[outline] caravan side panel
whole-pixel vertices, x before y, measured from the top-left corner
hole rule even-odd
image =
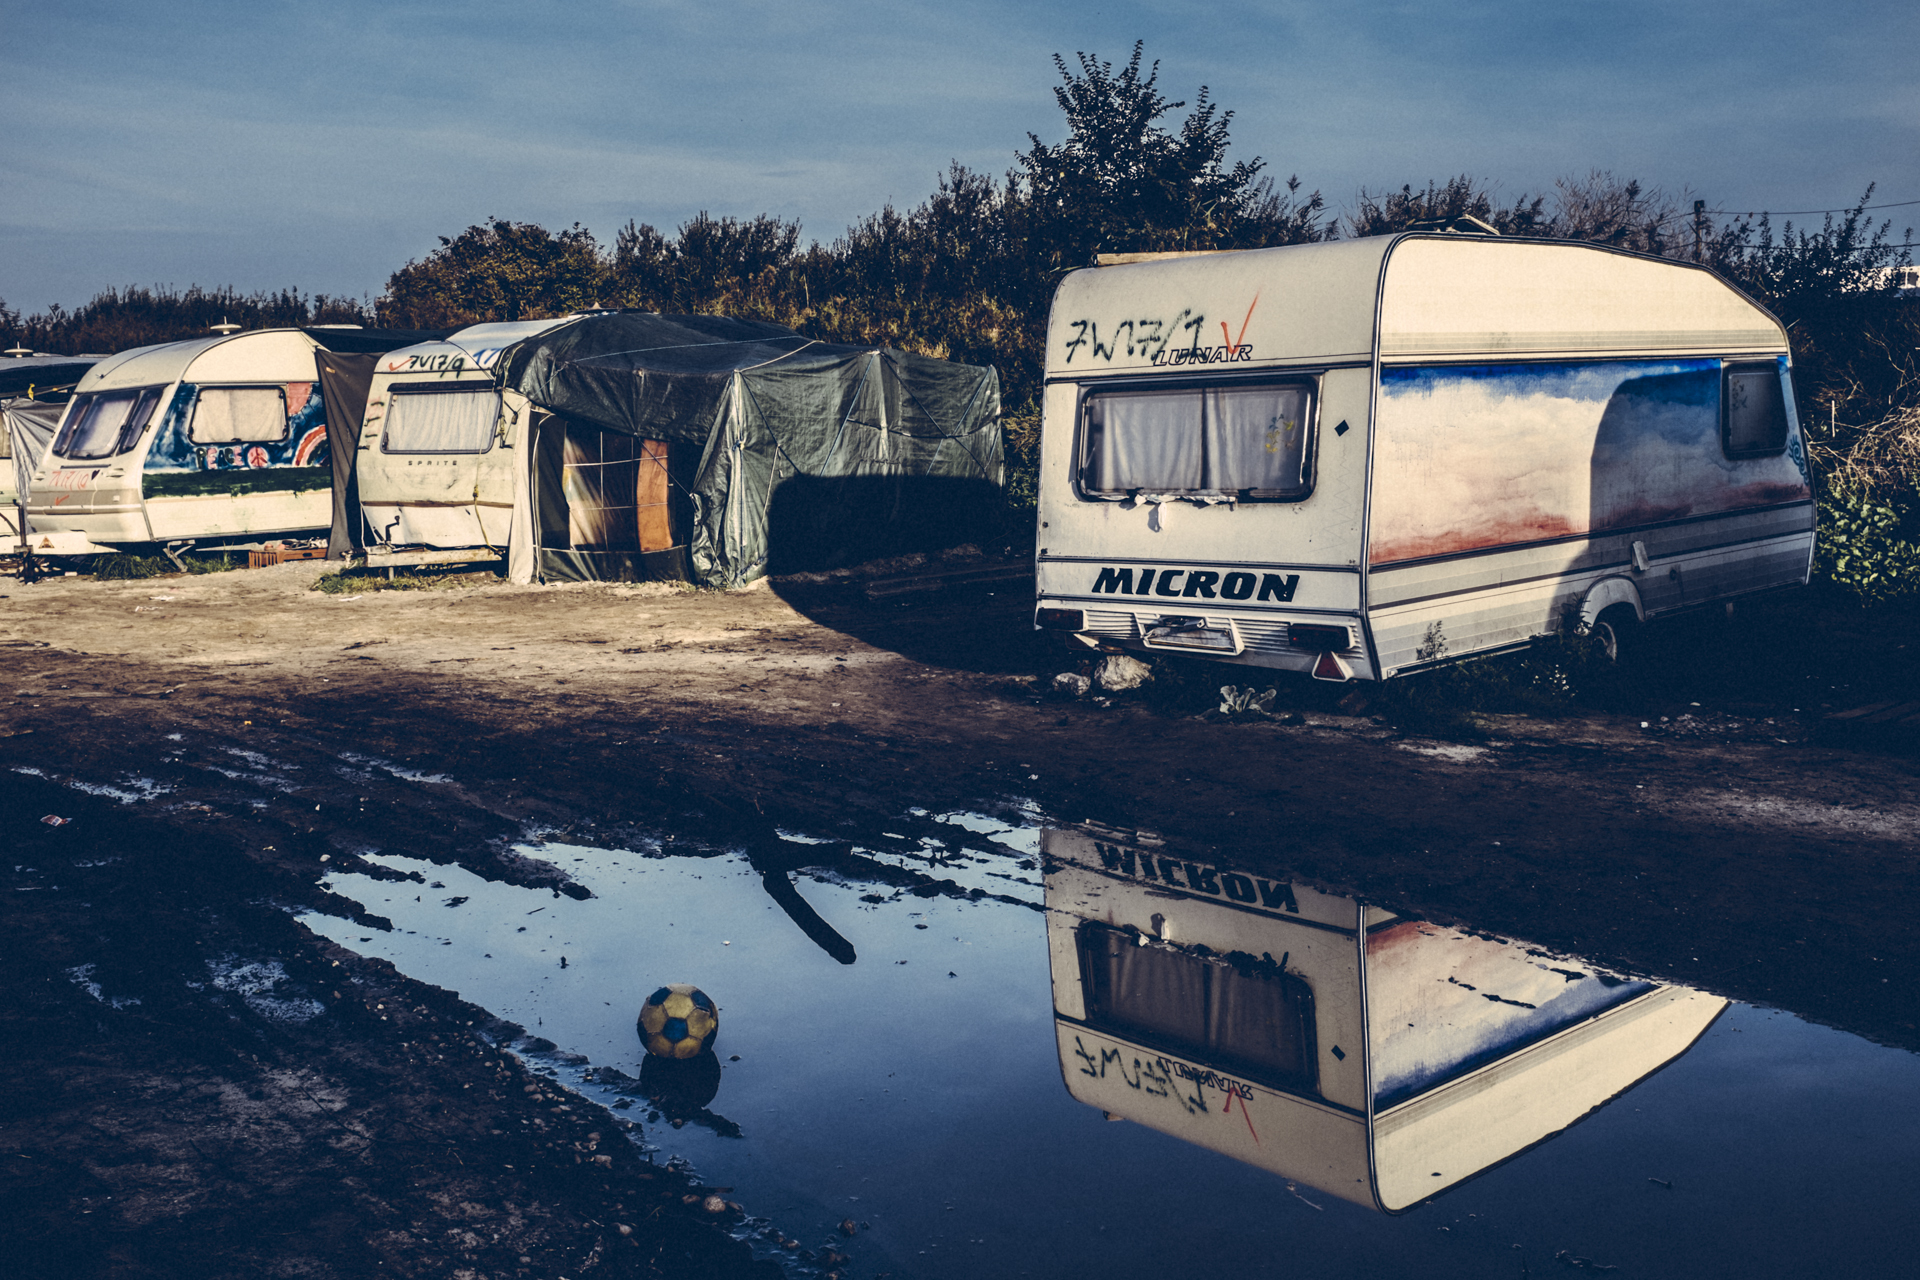
[[[1593,587],[1609,578],[1649,616],[1806,580],[1814,533],[1810,482],[1794,410],[1784,332],[1776,320],[1707,269],[1584,245],[1476,237],[1409,237],[1394,246],[1383,275],[1379,327],[1380,375],[1368,549],[1370,618],[1384,676],[1435,660],[1519,645],[1570,625]],[[1762,448],[1745,436],[1755,398],[1766,401],[1773,429]]]
[[[330,525],[332,479],[324,400],[314,367],[315,342],[301,331],[289,330],[237,334],[211,346],[191,361],[173,398],[146,445],[141,483],[149,529],[158,540],[217,538],[315,532]]]
[[[1374,631],[1386,669],[1499,647],[1560,630],[1594,584],[1608,576],[1627,577],[1648,616],[1805,579],[1813,526],[1812,498],[1796,423],[1788,422],[1783,449],[1766,457],[1730,456],[1723,434],[1728,370],[1769,369],[1790,412],[1791,396],[1784,356],[1742,361],[1702,357],[1390,366],[1382,370],[1375,430],[1375,496],[1369,544]]]

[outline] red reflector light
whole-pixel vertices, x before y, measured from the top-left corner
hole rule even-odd
[[[1080,631],[1085,629],[1085,615],[1084,610],[1052,607],[1042,607],[1036,610],[1035,622],[1036,628],[1070,631]]]
[[[1351,641],[1349,629],[1342,625],[1314,624],[1290,624],[1288,630],[1289,644],[1291,648],[1322,651],[1343,651],[1350,647]]]
[[[1345,663],[1331,652],[1322,652],[1311,671],[1314,679],[1344,682],[1352,676]]]

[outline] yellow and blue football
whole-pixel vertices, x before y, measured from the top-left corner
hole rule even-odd
[[[658,989],[646,1000],[638,1019],[638,1032],[648,1053],[664,1058],[690,1059],[711,1048],[718,1029],[717,1007],[704,992],[689,984],[672,984]]]

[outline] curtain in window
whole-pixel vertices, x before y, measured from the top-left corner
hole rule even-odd
[[[1102,929],[1085,937],[1083,953],[1092,983],[1095,1006],[1108,1021],[1198,1047],[1206,1044],[1206,966],[1183,954],[1159,947],[1137,945],[1131,937]]]
[[[1091,406],[1089,428],[1093,432],[1090,488],[1102,492],[1193,490],[1202,487],[1201,394],[1191,393],[1150,393],[1096,398]]]
[[[474,391],[390,394],[382,445],[384,453],[484,453],[490,448],[499,414],[499,392],[487,389]]]
[[[1304,490],[1307,418],[1310,401],[1306,389],[1296,385],[1207,391],[1204,434],[1206,463],[1203,487],[1211,490],[1292,493]]]
[[[1301,998],[1305,988],[1297,978],[1248,976],[1225,965],[1212,966],[1206,1044],[1232,1058],[1259,1065],[1284,1078],[1311,1078],[1314,1064],[1306,1058],[1314,1039],[1303,1024],[1307,1008]]]
[[[207,388],[200,391],[188,437],[195,444],[265,443],[283,441],[287,435],[287,413],[283,388],[275,387]]]
[[[1308,491],[1311,387],[1296,383],[1170,392],[1148,391],[1101,394],[1090,399],[1087,421],[1087,463],[1083,483],[1089,492],[1116,495],[1132,492],[1226,494],[1244,493],[1254,497],[1299,497]]]
[[[1223,1069],[1248,1068],[1294,1087],[1312,1087],[1316,1079],[1312,992],[1300,977],[1271,968],[1246,972],[1223,960],[1156,943],[1140,945],[1137,936],[1091,922],[1079,930],[1079,950],[1091,1023],[1168,1042],[1201,1064]]]

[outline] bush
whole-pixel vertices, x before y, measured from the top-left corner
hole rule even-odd
[[[1913,494],[1876,495],[1863,488],[1834,488],[1822,496],[1819,512],[1820,525],[1814,565],[1814,577],[1859,598],[1863,604],[1873,605],[1914,593],[1920,584],[1920,526]]]
[[[133,580],[175,575],[183,571],[191,575],[214,573],[244,567],[245,559],[232,553],[181,553],[179,565],[164,555],[144,555],[124,553],[96,556],[86,571],[99,580]]]
[[[337,595],[387,591],[432,590],[483,585],[499,581],[498,576],[490,572],[396,569],[392,578],[386,577],[387,569],[351,567],[321,575],[310,589],[326,594]]]

